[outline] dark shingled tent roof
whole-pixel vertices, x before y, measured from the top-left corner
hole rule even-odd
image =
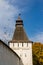
[[[15,29],[13,37],[11,42],[17,42],[15,43],[20,42],[20,43],[22,42],[26,43],[24,42],[28,43],[26,42],[31,42],[28,38],[24,30],[24,26],[23,28],[24,24],[23,26],[23,20],[21,20],[20,15],[16,21]]]

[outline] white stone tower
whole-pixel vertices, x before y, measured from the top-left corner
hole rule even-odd
[[[14,34],[12,39],[9,43],[10,48],[12,48],[19,56],[22,60],[23,64],[24,65],[33,65],[32,60],[32,41],[29,40],[24,30],[24,26],[23,28],[24,24],[23,26],[23,20],[21,20],[20,15],[16,21],[15,29]]]

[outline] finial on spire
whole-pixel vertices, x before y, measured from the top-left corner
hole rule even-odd
[[[21,16],[21,13],[19,13],[19,16]]]
[[[18,20],[21,20],[20,15],[21,17],[21,13],[19,13]]]

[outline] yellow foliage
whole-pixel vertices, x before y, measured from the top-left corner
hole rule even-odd
[[[32,47],[33,49],[33,53],[39,58],[39,62],[43,62],[43,44],[39,43],[40,42],[35,42],[35,44],[34,42]]]

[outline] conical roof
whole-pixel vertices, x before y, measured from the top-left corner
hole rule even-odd
[[[15,28],[15,29],[12,40],[12,42],[17,42],[15,43],[19,42],[22,43],[22,42],[26,43],[24,42],[30,42],[30,41],[27,36],[24,29],[23,20],[21,20],[20,15],[16,21]]]

